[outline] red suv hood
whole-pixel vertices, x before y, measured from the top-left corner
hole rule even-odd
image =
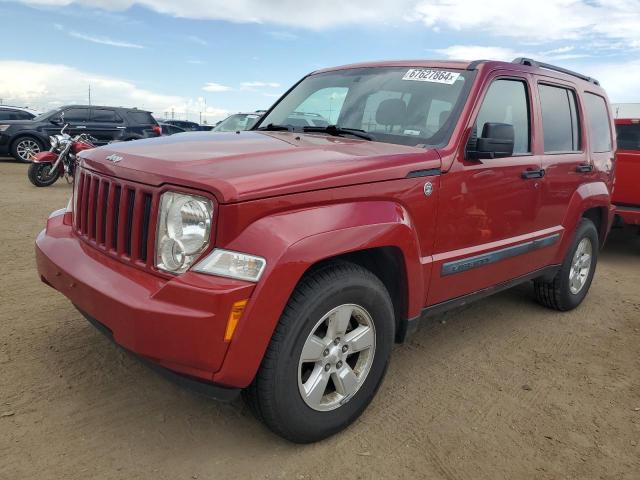
[[[402,178],[417,164],[419,169],[440,168],[439,154],[432,150],[341,137],[283,132],[250,132],[236,133],[193,132],[152,139],[111,144],[81,153],[85,167],[102,173],[151,185],[173,184],[187,186],[212,192],[221,203],[234,202],[312,190]],[[123,158],[114,164],[114,156]]]

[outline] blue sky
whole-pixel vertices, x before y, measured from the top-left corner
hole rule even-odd
[[[540,0],[531,6],[508,0],[449,0],[345,1],[191,0],[38,0],[12,1],[0,0],[4,45],[0,58],[0,96],[4,103],[27,105],[43,110],[68,102],[86,102],[88,87],[91,83],[94,103],[128,105],[151,109],[160,117],[173,109],[176,116],[198,120],[200,110],[211,121],[232,112],[266,108],[287,88],[304,74],[322,67],[368,60],[410,58],[483,58],[510,59],[523,54],[579,70],[600,79],[614,102],[640,102],[640,1],[602,0]]]

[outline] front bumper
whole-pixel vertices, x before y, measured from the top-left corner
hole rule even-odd
[[[98,251],[73,235],[69,215],[60,214],[49,218],[46,229],[36,239],[36,258],[38,270],[42,280],[69,298],[82,313],[103,325],[111,332],[114,341],[127,350],[180,374],[211,382],[215,373],[221,370],[229,343],[224,341],[224,334],[230,310],[234,302],[250,298],[254,288],[252,283],[189,272],[169,279],[127,265]],[[236,387],[240,385],[224,385],[228,387]]]

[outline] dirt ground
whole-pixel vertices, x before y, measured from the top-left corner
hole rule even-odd
[[[63,181],[48,189],[37,189],[28,183],[25,165],[0,160],[0,464],[0,479],[259,479],[359,478],[498,479],[640,479],[640,237],[629,231],[615,231],[600,260],[594,284],[584,304],[575,311],[561,315],[534,304],[529,286],[519,287],[423,325],[407,344],[396,346],[384,385],[365,414],[345,432],[315,445],[297,446],[274,436],[253,418],[241,400],[225,406],[174,386],[121,351],[89,325],[64,297],[40,282],[34,267],[33,242],[50,211],[65,206],[71,190]]]

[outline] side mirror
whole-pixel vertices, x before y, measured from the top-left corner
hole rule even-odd
[[[513,155],[515,133],[513,125],[501,123],[488,122],[484,124],[481,137],[477,138],[475,149],[469,149],[467,152],[467,158],[472,159],[488,159],[509,157]]]

